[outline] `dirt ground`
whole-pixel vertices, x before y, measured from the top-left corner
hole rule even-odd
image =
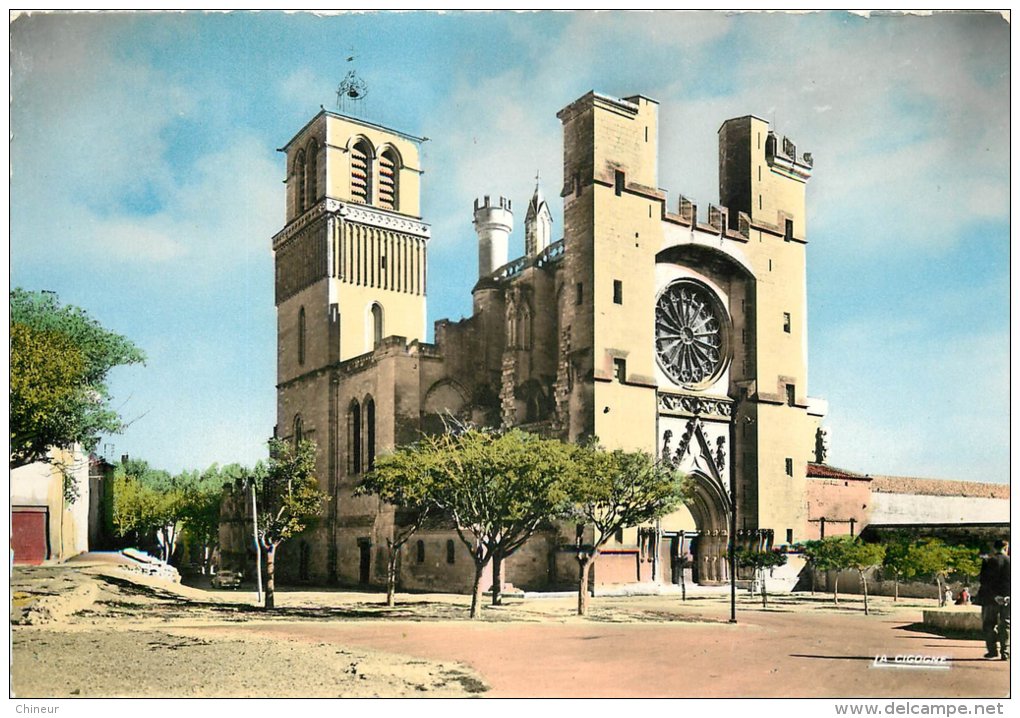
[[[730,624],[727,595],[657,596],[594,599],[588,618],[574,617],[575,598],[508,599],[505,606],[485,608],[480,621],[467,621],[468,597],[442,594],[399,595],[397,607],[386,608],[382,594],[345,591],[280,591],[274,613],[257,610],[252,593],[203,590],[120,573],[110,566],[64,566],[16,568],[12,577],[13,691],[19,697],[125,696],[392,697],[530,696],[535,697],[1001,697],[1009,695],[1008,662],[982,661],[983,644],[973,637],[937,635],[920,627],[921,609],[934,607],[932,601],[873,598],[873,615],[864,617],[859,596],[842,597],[838,608],[827,594],[774,597],[768,609],[741,593],[737,625]],[[946,655],[947,670],[876,668],[876,655]]]
[[[110,566],[69,565],[15,568],[12,575],[12,695],[18,697],[461,697],[486,692],[487,688],[474,671],[455,662],[429,660],[371,649],[349,648],[329,642],[288,640],[233,630],[236,625],[266,618],[266,614],[253,606],[253,596],[234,592],[209,592],[135,575],[122,574]],[[320,621],[339,615],[315,600],[274,613],[268,622]],[[342,612],[354,618],[360,611],[353,605]],[[195,630],[220,627],[209,634]],[[294,596],[285,596],[283,603],[292,602]]]

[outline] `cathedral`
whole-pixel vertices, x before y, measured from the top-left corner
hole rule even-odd
[[[692,562],[693,580],[707,584],[727,581],[726,548],[733,525],[739,541],[789,545],[808,537],[807,470],[822,449],[825,403],[808,397],[805,194],[813,159],[754,115],[726,120],[719,129],[719,203],[700,208],[683,195],[670,200],[658,183],[658,103],[641,95],[619,99],[590,91],[558,112],[563,130],[563,231],[556,237],[546,196],[538,185],[524,210],[525,256],[510,258],[508,248],[517,210],[511,197],[475,198],[472,217],[478,245],[478,272],[471,318],[435,322],[433,343],[425,342],[429,226],[420,212],[420,137],[323,109],[286,144],[286,225],[273,239],[278,330],[277,437],[317,442],[317,472],[329,502],[317,527],[281,548],[277,570],[283,580],[383,586],[386,542],[396,519],[392,506],[353,492],[378,455],[442,429],[448,413],[482,426],[513,427],[574,443],[596,435],[605,447],[644,450],[674,464],[692,478],[695,493],[686,506],[652,525],[631,527],[616,536],[593,569],[597,583],[674,582],[686,561]],[[399,575],[400,588],[463,591],[470,589],[474,564],[451,528],[416,535],[402,550]],[[504,580],[520,589],[543,590],[576,584],[573,526],[538,534],[506,562]]]

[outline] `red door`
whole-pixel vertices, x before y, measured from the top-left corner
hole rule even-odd
[[[14,553],[14,564],[39,564],[48,558],[47,542],[48,514],[46,507],[39,508],[13,508],[11,516],[11,543]]]

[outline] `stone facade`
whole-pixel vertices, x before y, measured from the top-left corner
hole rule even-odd
[[[352,491],[376,455],[442,428],[447,413],[487,426],[515,426],[573,443],[596,435],[606,447],[646,450],[676,464],[695,478],[696,494],[690,505],[652,526],[628,528],[595,568],[595,582],[675,581],[677,557],[694,554],[694,579],[708,583],[728,580],[724,558],[730,527],[730,487],[734,484],[741,542],[800,540],[807,532],[806,471],[825,404],[807,398],[806,191],[812,160],[752,115],[727,121],[719,130],[721,204],[702,211],[685,196],[671,202],[658,185],[658,103],[645,97],[614,98],[590,92],[559,112],[563,128],[563,237],[555,242],[548,204],[537,185],[525,216],[526,254],[511,261],[506,249],[513,224],[513,202],[506,197],[476,199],[473,219],[479,242],[479,278],[473,290],[473,315],[465,320],[436,322],[434,344],[424,343],[428,226],[419,214],[419,139],[363,121],[323,110],[287,146],[287,224],[274,238],[278,332],[278,437],[315,439],[318,446],[318,475],[331,500],[323,520],[300,541],[280,549],[280,578],[370,585],[384,582],[383,547],[395,520],[391,508]],[[400,583],[405,588],[465,590],[470,583],[470,558],[459,540],[447,554],[451,532],[434,531],[410,541],[401,558]],[[519,587],[542,589],[576,580],[572,529],[538,535],[506,563],[506,580]]]

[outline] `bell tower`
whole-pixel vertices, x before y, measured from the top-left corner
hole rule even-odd
[[[280,151],[286,154],[286,224],[272,239],[275,264],[275,300],[277,311],[277,436],[284,439],[308,439],[317,443],[317,474],[324,490],[333,498],[326,517],[317,531],[333,534],[313,544],[329,547],[327,553],[312,552],[310,573],[332,579],[337,576],[336,527],[338,512],[336,496],[341,473],[338,460],[345,408],[338,405],[344,377],[343,363],[385,347],[387,337],[398,336],[409,342],[425,338],[428,225],[421,220],[419,186],[421,173],[419,147],[423,139],[358,118],[322,109]]]
[[[278,380],[283,383],[324,366],[372,351],[386,336],[397,335],[410,340],[425,338],[426,255],[430,227],[421,221],[419,189],[419,138],[359,119],[323,110],[281,149],[287,155],[287,224],[274,238],[278,324]]]

